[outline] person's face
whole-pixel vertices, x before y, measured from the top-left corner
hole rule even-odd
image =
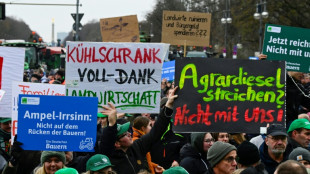
[[[101,125],[101,127],[106,127],[107,125],[107,119],[109,118],[105,117],[98,117],[97,119],[97,123]]]
[[[144,130],[143,130],[145,134],[148,134],[151,130],[152,128],[152,124],[151,126],[152,122],[150,120],[148,124],[145,128],[144,126]]]
[[[228,133],[219,133],[218,137],[218,141],[220,141],[228,143],[229,141],[229,137]]]
[[[112,173],[112,167],[107,167],[100,170],[91,172],[93,173],[91,174],[108,174]]]
[[[64,165],[63,162],[56,157],[52,157],[50,158],[45,162],[44,163],[44,169],[46,173],[47,174],[55,174],[56,171],[62,168],[63,168]]]
[[[126,148],[130,147],[131,146],[133,142],[132,139],[131,134],[130,132],[126,132],[124,133],[118,137],[118,141],[121,147]]]
[[[7,132],[11,132],[11,121],[6,121],[8,122],[0,123],[1,129]]]
[[[50,80],[54,80],[54,76],[53,75],[49,75],[48,78]]]
[[[310,130],[308,129],[302,129],[302,130],[299,134],[298,131],[294,130],[293,132],[294,136],[293,139],[299,143],[302,147],[307,148],[308,148],[310,141]]]
[[[207,152],[209,148],[213,145],[214,141],[214,140],[210,133],[206,133],[208,134],[205,134],[203,145],[204,152]]]
[[[32,76],[30,82],[35,83],[39,83],[39,80],[37,78],[33,77]]]
[[[265,140],[267,147],[268,145],[268,151],[269,149],[272,153],[276,154],[279,154],[284,153],[287,145],[287,137],[282,135],[276,136],[271,136],[269,134]]]
[[[58,74],[55,74],[55,79],[60,80],[63,78]]]
[[[66,160],[66,164],[73,160],[73,152],[71,151],[67,151],[65,152]]]
[[[236,159],[236,157],[237,155],[235,150],[232,151],[225,156],[219,163],[215,165],[216,170],[214,170],[219,172],[215,174],[232,174],[236,169],[237,164]]]

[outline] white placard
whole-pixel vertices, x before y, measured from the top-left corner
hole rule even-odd
[[[5,95],[3,97],[1,102],[0,103],[0,117],[12,117],[12,110],[11,106],[12,98],[12,82],[15,81],[23,81],[24,62],[25,56],[25,49],[21,48],[4,47],[0,47],[0,89],[6,91]]]
[[[169,44],[155,43],[121,43],[89,42],[67,42],[66,69],[66,88],[69,96],[77,96],[98,97],[98,105],[106,105],[109,101],[117,107],[118,111],[128,113],[159,113],[161,82],[161,71],[164,58],[168,51]]]

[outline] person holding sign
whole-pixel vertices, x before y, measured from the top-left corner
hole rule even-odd
[[[160,138],[166,129],[170,121],[173,112],[172,108],[173,108],[174,99],[178,96],[174,94],[178,87],[175,87],[173,92],[169,95],[168,100],[164,107],[161,111],[158,119],[149,133],[143,136],[137,140],[133,142],[131,135],[128,131],[131,123],[126,123],[122,125],[116,125],[117,114],[115,106],[109,102],[109,106],[103,106],[104,109],[103,114],[108,115],[109,125],[105,128],[102,136],[100,145],[101,153],[107,155],[110,159],[114,170],[119,174],[136,174],[142,169],[148,170],[148,166],[146,162],[146,154],[150,151],[152,147]]]

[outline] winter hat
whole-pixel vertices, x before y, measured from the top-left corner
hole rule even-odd
[[[295,148],[291,153],[290,152],[289,159],[292,160],[298,161],[305,160],[309,162],[310,162],[310,152],[308,150],[301,147],[299,147]]]
[[[163,174],[189,174],[184,168],[180,166],[175,166],[177,167],[172,167],[167,170],[164,171]]]
[[[61,151],[62,152],[56,151],[43,151],[41,154],[41,164],[44,165],[42,164],[48,160],[48,159],[52,157],[56,157],[63,162],[64,165],[66,161],[65,153]]]
[[[111,167],[112,165],[109,159],[106,155],[98,154],[97,154],[93,156],[87,161],[86,166],[86,170],[89,171],[97,171],[107,167]]]
[[[237,149],[238,163],[243,164],[241,165],[249,166],[258,162],[260,159],[258,148],[253,144],[247,141],[244,141],[239,145]]]
[[[57,173],[54,174],[78,174],[78,171],[76,169],[72,168],[64,168],[62,169],[61,169],[55,172]]]
[[[222,141],[218,141],[214,143],[208,151],[207,158],[207,159],[210,163],[212,168],[217,164],[230,152],[234,150],[237,150],[236,147],[228,143],[220,142]]]

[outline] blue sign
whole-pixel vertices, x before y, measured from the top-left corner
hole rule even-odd
[[[24,95],[19,95],[18,110],[18,138],[17,140],[23,143],[22,148],[25,150],[70,151],[76,151],[93,152],[96,140],[97,107],[98,103],[98,97],[78,97],[58,96]]]
[[[249,57],[249,60],[259,60],[259,58],[257,57]]]
[[[172,81],[174,80],[175,68],[175,60],[173,61],[165,62],[163,63],[162,74],[162,79],[164,79],[164,78],[168,80],[168,81]]]

